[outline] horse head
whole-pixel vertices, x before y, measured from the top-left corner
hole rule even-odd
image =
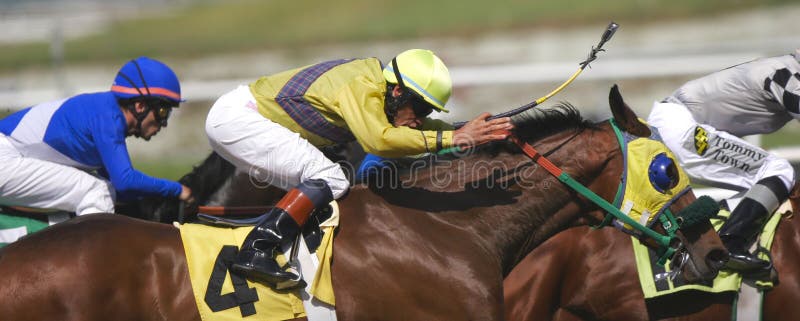
[[[715,278],[720,268],[724,265],[728,255],[717,234],[709,221],[710,217],[716,215],[719,208],[715,202],[707,197],[697,199],[688,185],[688,176],[678,167],[673,155],[667,154],[669,158],[661,160],[662,164],[653,164],[659,161],[651,157],[643,160],[650,162],[648,182],[650,186],[640,183],[639,188],[655,190],[668,198],[667,204],[660,213],[650,213],[656,215],[648,226],[668,240],[659,244],[655,238],[637,233],[643,243],[663,253],[665,259],[670,257],[673,272],[672,278],[682,278],[684,282],[692,283]],[[609,100],[614,120],[624,132],[637,137],[649,137],[653,139],[652,143],[663,145],[655,129],[642,122],[624,101],[616,85],[611,88]],[[667,188],[658,188],[659,180],[673,186],[686,186],[681,190],[674,187],[672,191]],[[661,165],[665,177],[657,178],[658,170],[652,167]],[[629,168],[638,164],[627,164]],[[674,230],[674,234],[670,235],[669,230]]]
[[[544,225],[534,229],[534,234],[523,244],[511,266],[537,245],[559,231],[574,225],[613,225],[641,239],[643,243],[656,250],[665,260],[671,258],[674,269],[681,272],[671,276],[681,277],[690,282],[713,279],[727,258],[727,253],[708,220],[718,211],[717,204],[708,198],[696,199],[689,186],[687,176],[677,165],[671,152],[661,141],[658,132],[639,120],[635,113],[623,100],[615,85],[610,91],[609,102],[614,118],[606,122],[580,126],[573,124],[571,130],[552,130],[553,122],[548,110],[530,110],[515,116],[517,143],[535,164],[527,171],[534,180],[543,182],[558,178],[557,191],[550,185],[540,184],[527,192],[523,199],[537,199],[539,203],[524,200],[521,205],[540,211],[544,204],[561,204],[551,219],[533,218]],[[545,168],[551,177],[537,177],[538,168]]]

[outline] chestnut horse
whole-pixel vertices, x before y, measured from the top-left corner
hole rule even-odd
[[[735,293],[712,294],[696,291],[678,293],[650,300],[645,300],[637,274],[630,237],[608,228],[592,231],[587,228],[577,227],[563,231],[532,251],[504,280],[504,285],[507,320],[523,321],[562,320],[612,320],[616,321],[655,320],[731,320]],[[800,220],[788,215],[780,221],[771,251],[774,265],[779,273],[780,283],[771,290],[767,291],[763,301],[762,320],[795,320],[800,313],[800,259]]]
[[[538,166],[510,142],[497,142],[458,157],[436,158],[400,179],[397,186],[356,186],[338,203],[342,213],[334,247],[333,278],[339,320],[503,320],[503,278],[526,254],[553,235],[570,226],[601,222],[604,213],[593,203],[568,188]],[[200,320],[191,289],[182,244],[176,228],[117,215],[85,215],[31,235],[0,250],[0,274],[4,280],[0,292],[0,313],[4,320],[58,319],[63,320]],[[531,144],[582,184],[607,200],[614,198],[623,170],[623,157],[614,130],[608,122],[593,124],[584,121],[573,107],[531,111],[516,120],[515,136]],[[721,242],[707,221],[699,227],[677,232],[683,245],[677,255],[692,254],[682,273],[689,279],[705,280],[715,276],[725,257]],[[609,101],[617,123],[629,133],[649,133],[649,129],[638,120],[614,87]],[[676,213],[694,201],[692,192],[684,194],[669,207]]]

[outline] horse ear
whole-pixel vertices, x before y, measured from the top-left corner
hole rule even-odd
[[[650,137],[651,132],[648,126],[640,121],[639,121],[638,117],[628,105],[624,101],[619,91],[618,87],[615,83],[610,90],[609,98],[609,102],[613,116],[618,125],[625,131],[631,134],[641,137]]]

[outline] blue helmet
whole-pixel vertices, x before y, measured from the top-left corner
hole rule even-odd
[[[660,153],[653,158],[649,167],[648,172],[650,182],[656,190],[662,193],[676,186],[679,180],[679,176],[676,165],[672,158],[668,157],[666,153]]]
[[[157,97],[166,99],[177,104],[183,101],[181,98],[181,88],[176,74],[165,64],[159,61],[143,56],[132,60],[123,65],[115,77],[111,90],[117,98],[122,99],[140,97]]]

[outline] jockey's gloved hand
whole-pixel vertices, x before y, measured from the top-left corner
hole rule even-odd
[[[491,141],[504,139],[508,137],[508,132],[514,128],[509,117],[502,117],[486,121],[491,115],[485,112],[474,119],[468,122],[463,126],[455,131],[453,135],[453,144],[462,147],[468,147],[480,145]]]
[[[191,189],[185,185],[181,185],[182,187],[181,193],[179,196],[179,200],[184,202],[187,208],[188,207],[194,206],[196,203],[196,201],[193,194]]]
[[[197,213],[197,202],[194,197],[194,194],[192,194],[192,189],[185,185],[181,185],[181,194],[178,198],[183,206],[186,214],[193,214]]]

